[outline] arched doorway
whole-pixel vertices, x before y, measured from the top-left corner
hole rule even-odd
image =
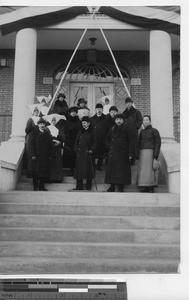
[[[60,88],[59,92],[63,92],[66,96],[66,99],[69,106],[77,105],[78,98],[84,98],[87,102],[92,116],[95,112],[95,107],[96,103],[106,96],[109,98],[111,104],[117,106],[121,112],[125,107],[124,99],[128,96],[120,77],[116,67],[112,65],[108,65],[100,63],[91,64],[87,63],[80,63],[71,65]],[[61,77],[64,72],[65,68],[60,67],[55,74],[54,79],[54,93],[59,83],[61,78]],[[130,78],[126,71],[120,69],[121,72],[128,89],[130,92]]]

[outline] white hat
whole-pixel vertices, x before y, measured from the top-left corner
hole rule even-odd
[[[49,115],[43,116],[43,120],[44,119],[51,124],[53,118],[57,119],[56,120],[56,124],[60,119],[66,120],[66,117],[63,115],[55,114],[51,114]]]
[[[31,112],[33,115],[33,113],[36,107],[39,111],[40,113],[42,106],[42,104],[30,104],[32,105],[27,105],[27,106]]]

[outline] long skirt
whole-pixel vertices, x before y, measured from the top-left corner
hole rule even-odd
[[[142,149],[144,150],[140,150],[139,162],[138,165],[138,173],[137,180],[138,186],[142,186],[140,187],[147,186],[157,186],[158,184],[158,170],[154,170],[152,166],[153,164],[153,149]]]

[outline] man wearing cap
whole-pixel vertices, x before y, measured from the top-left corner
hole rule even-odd
[[[75,141],[78,133],[81,128],[81,122],[78,117],[77,112],[78,112],[78,108],[75,106],[74,106],[69,109],[69,112],[67,116],[67,119],[64,130],[65,136],[65,142],[63,156],[63,167],[66,168],[70,168],[70,174],[68,175],[73,176],[74,174],[75,167],[76,161],[76,156],[74,147],[75,145]]]
[[[77,181],[76,188],[73,190],[82,190],[84,189],[83,182],[84,178],[86,181],[86,188],[87,190],[91,190],[92,184],[92,178],[94,178],[94,159],[93,155],[94,147],[94,135],[92,127],[90,118],[88,116],[84,116],[82,119],[82,128],[79,132],[76,138],[75,144],[76,158],[76,167],[74,175],[74,177]]]
[[[110,129],[114,126],[115,122],[115,118],[114,118],[115,116],[118,112],[118,110],[116,106],[112,106],[109,108],[109,112],[106,117],[106,118],[108,130],[108,133]]]
[[[127,97],[125,101],[126,105],[126,109],[123,112],[123,113],[125,120],[126,124],[131,124],[134,126],[135,130],[135,154],[131,162],[132,166],[136,160],[134,159],[139,157],[138,140],[138,132],[142,125],[142,116],[140,111],[133,107],[133,99],[132,101],[131,97]]]
[[[133,137],[135,130],[133,126],[124,124],[124,116],[121,114],[115,114],[115,124],[112,128],[108,134],[106,141],[107,148],[109,149],[108,154],[107,164],[105,176],[105,183],[109,183],[111,185],[106,192],[115,192],[116,184],[118,187],[118,192],[123,192],[124,185],[129,185],[131,182],[131,171],[130,162],[134,154],[134,141]]]
[[[108,131],[106,117],[103,113],[103,106],[101,103],[97,103],[95,109],[96,107],[96,114],[92,117],[91,118],[92,125],[94,130],[95,142],[95,158],[97,158],[97,170],[101,171],[102,169],[102,165],[103,159],[105,155],[106,151],[105,140],[106,135]]]
[[[48,191],[45,187],[45,182],[49,179],[50,171],[50,160],[52,157],[52,140],[49,129],[46,128],[46,123],[44,119],[40,118],[35,129],[32,131],[28,142],[28,146],[30,149],[30,160],[31,162],[28,167],[28,177],[32,177],[33,179],[33,187],[34,191],[38,190],[43,191]]]

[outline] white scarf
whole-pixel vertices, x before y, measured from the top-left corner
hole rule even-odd
[[[49,128],[50,132],[53,137],[57,137],[59,133],[59,130],[53,125],[48,125],[50,126],[46,126]]]

